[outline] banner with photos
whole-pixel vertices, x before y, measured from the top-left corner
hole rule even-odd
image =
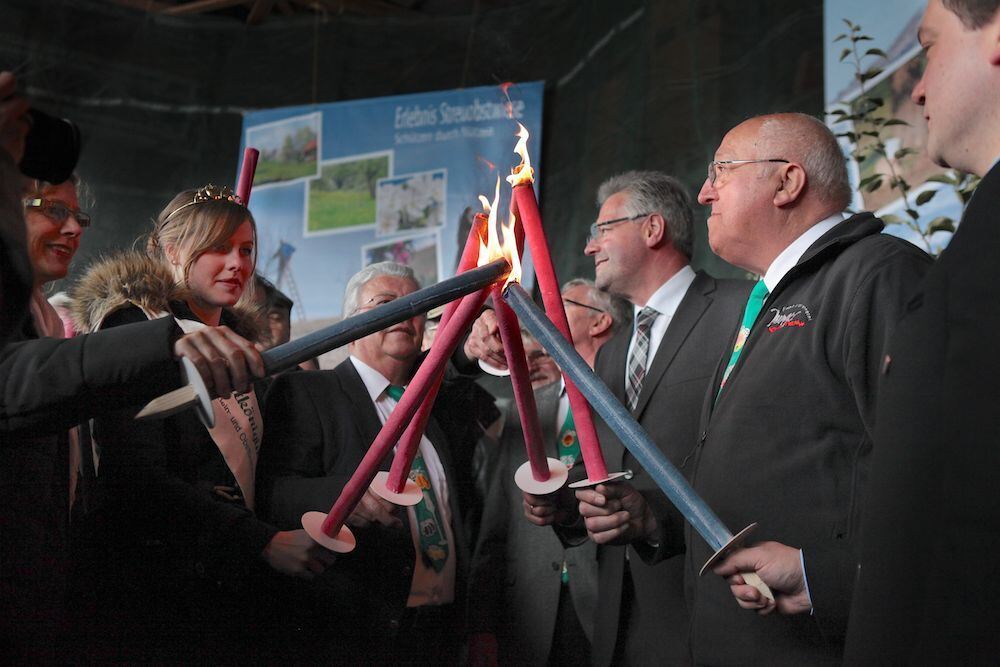
[[[424,286],[453,274],[475,213],[482,210],[479,194],[492,198],[498,174],[502,180],[519,160],[513,152],[518,121],[531,132],[529,147],[536,176],[541,164],[543,81],[510,85],[506,92],[495,86],[275,109],[245,114],[242,146],[256,147],[260,152],[250,203],[259,231],[258,270],[296,302],[295,320],[317,323],[340,317],[344,286],[352,275],[370,263],[391,260],[411,266]],[[507,211],[510,187],[503,183],[501,208]],[[529,260],[525,275],[527,285],[532,282]]]

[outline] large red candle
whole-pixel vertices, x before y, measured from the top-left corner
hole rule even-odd
[[[544,441],[540,425],[517,316],[502,297],[502,288],[498,283],[492,287],[493,301],[501,338],[510,373],[515,401],[520,417],[526,450],[531,469],[532,477],[537,481],[547,481],[550,477],[549,465],[544,450]]]
[[[240,201],[244,206],[248,206],[256,168],[259,156],[259,152],[256,148],[246,147],[237,186],[236,194]]]
[[[464,333],[465,328],[477,315],[488,294],[488,289],[483,289],[476,293],[465,296],[446,330],[439,330],[436,337],[436,343],[413,377],[401,399],[329,512],[321,527],[322,533],[332,537],[338,534],[347,517],[361,499],[377,473],[381,462],[397,442],[423,400],[436,374],[445,364]],[[412,461],[408,461],[406,467],[407,472]]]
[[[413,459],[418,448],[444,377],[446,367],[442,366],[433,381],[423,400],[399,441],[397,449],[386,485],[392,493],[402,493]],[[461,273],[475,267],[478,261],[481,241],[486,230],[487,218],[481,214],[477,214],[467,239],[456,273]],[[453,301],[446,306],[440,322],[438,333],[432,346],[437,345],[441,334],[450,323],[459,305],[460,301]]]
[[[563,302],[544,231],[532,184],[529,182],[513,186],[513,195],[519,220],[524,227],[546,313],[549,318],[567,340],[572,340]],[[606,479],[608,475],[588,403],[572,381],[564,374],[566,389],[581,446],[581,451],[588,476],[591,480]]]

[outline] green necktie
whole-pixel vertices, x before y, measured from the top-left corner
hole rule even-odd
[[[571,407],[568,411],[558,435],[557,451],[561,462],[569,468],[572,468],[581,455],[581,451]],[[565,559],[562,564],[560,575],[561,583],[565,586],[569,581],[569,575]]]
[[[760,279],[750,293],[744,312],[741,327],[728,363],[724,373],[716,399],[716,401],[737,362],[744,347],[752,327],[756,320],[769,293],[764,281]]]
[[[568,409],[565,419],[558,435],[558,448],[557,450],[560,461],[569,468],[572,468],[580,456],[581,452],[580,446],[575,426],[572,410]]]
[[[432,486],[426,465],[418,450],[410,468],[409,477],[422,489],[422,498],[414,507],[417,523],[421,555],[425,564],[439,573],[445,566],[449,551],[449,545],[442,528],[443,524],[440,513],[438,512],[436,495]],[[404,393],[404,388],[396,385],[389,385],[386,390],[386,394],[398,402]]]

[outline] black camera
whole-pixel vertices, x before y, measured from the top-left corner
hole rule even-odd
[[[80,155],[81,139],[79,128],[71,121],[54,117],[34,108],[26,113],[31,126],[26,138],[24,154],[19,166],[22,173],[27,176],[54,184],[62,183],[70,177],[75,169]]]

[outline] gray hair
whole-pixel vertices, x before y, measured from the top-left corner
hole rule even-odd
[[[394,262],[386,261],[372,264],[364,268],[352,276],[346,285],[342,311],[342,316],[346,318],[354,314],[360,305],[358,302],[360,293],[364,286],[373,279],[380,276],[393,276],[408,279],[414,282],[419,290],[421,285],[411,267]]]
[[[565,293],[569,289],[579,286],[585,287],[594,303],[612,319],[611,334],[616,333],[625,323],[631,323],[633,316],[633,306],[625,299],[597,287],[593,281],[582,278],[576,278],[568,281],[561,287],[561,293]]]
[[[847,170],[846,156],[835,135],[821,120],[803,113],[781,113],[762,117],[757,139],[763,150],[772,152],[758,156],[762,158],[778,158],[787,159],[801,164],[807,174],[809,190],[820,200],[837,206],[841,209],[847,208],[851,202],[852,192]]]
[[[956,15],[967,30],[978,30],[991,21],[1000,7],[1000,0],[942,0],[942,4],[947,10]]]
[[[691,197],[682,183],[673,177],[659,171],[630,171],[607,178],[598,188],[597,199],[598,208],[613,195],[624,191],[628,196],[624,208],[627,215],[632,216],[656,213],[660,214],[666,222],[669,239],[677,250],[689,259],[692,255],[693,247],[693,215]]]

